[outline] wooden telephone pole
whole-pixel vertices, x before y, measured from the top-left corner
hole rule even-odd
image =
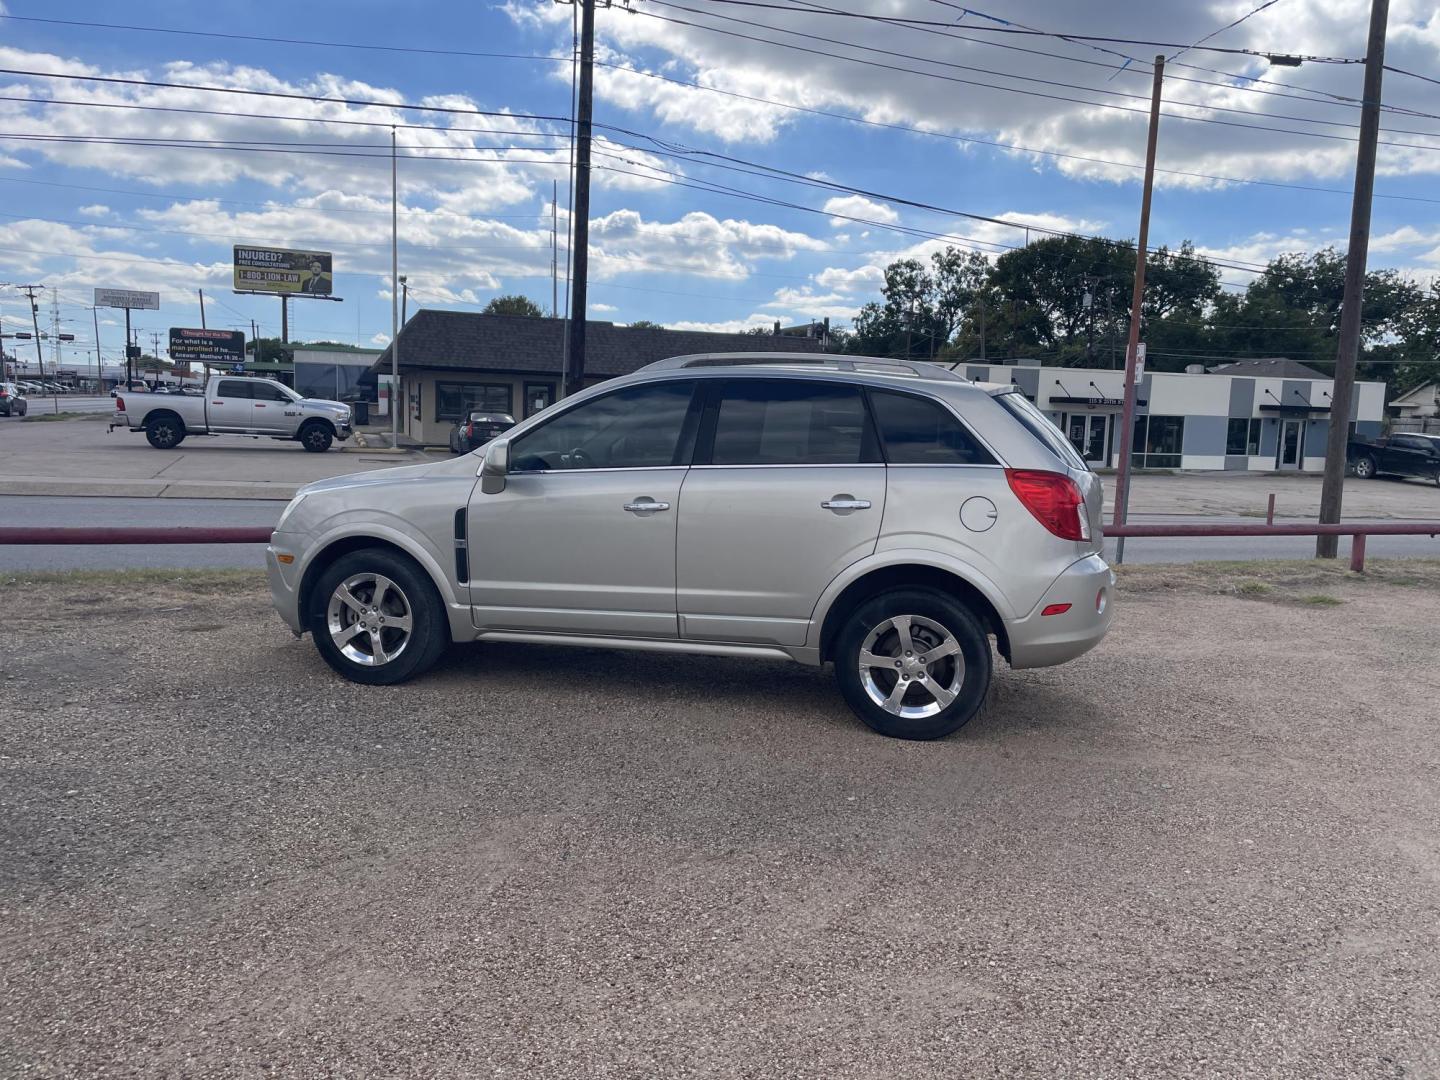
[[[1341,522],[1343,488],[1362,318],[1364,280],[1366,268],[1379,126],[1388,7],[1388,0],[1372,0],[1365,68],[1360,130],[1336,363],[1331,396],[1331,405],[1319,518],[1322,525]],[[1335,558],[1338,550],[1338,536],[1317,536],[1316,558]]]
[[[1124,394],[1115,495],[1114,524],[1123,525],[1127,520],[1136,395],[1136,373],[1147,257],[1148,236],[1165,58],[1163,54],[1155,57],[1154,72],[1140,221],[1125,368]],[[1125,540],[1120,536],[1116,548],[1116,563],[1123,563]]]
[[[581,7],[580,64],[576,124],[575,191],[572,212],[572,231],[573,275],[568,346],[562,394],[567,396],[583,388],[585,360],[588,258],[588,231],[591,160],[595,0],[575,0]]]

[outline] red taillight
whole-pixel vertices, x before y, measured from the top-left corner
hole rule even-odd
[[[1054,603],[1046,606],[1041,612],[1042,616],[1051,616],[1063,614],[1069,610],[1073,606],[1069,603]]]
[[[1083,498],[1078,487],[1071,478],[1063,474],[1043,470],[1007,469],[1006,474],[1009,485],[1017,497],[1040,523],[1056,536],[1066,540],[1083,541],[1090,539],[1090,531]]]
[[[125,403],[123,397],[116,397],[116,411],[124,412],[126,409]]]

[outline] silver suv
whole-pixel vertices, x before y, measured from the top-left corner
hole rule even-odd
[[[1102,484],[1048,419],[1014,388],[977,385],[937,366],[865,358],[782,354],[711,354],[672,358],[575,394],[459,459],[324,480],[301,489],[278,522],[266,559],[275,606],[296,636],[309,631],[326,662],[351,680],[374,684],[398,683],[431,667],[452,641],[516,641],[834,663],[841,692],[859,718],[880,733],[917,740],[944,736],[970,720],[985,698],[993,669],[990,637],[1014,669],[1060,664],[1094,647],[1108,629],[1113,576],[1101,553]]]

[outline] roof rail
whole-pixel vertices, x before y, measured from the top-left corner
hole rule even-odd
[[[656,370],[712,367],[766,365],[822,367],[837,371],[866,372],[965,382],[969,381],[941,363],[920,362],[877,357],[790,352],[715,352],[676,356],[653,362],[639,370]]]

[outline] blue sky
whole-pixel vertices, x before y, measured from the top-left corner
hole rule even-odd
[[[278,330],[278,301],[232,295],[228,277],[232,242],[333,250],[341,304],[295,301],[291,337],[382,344],[390,332],[388,124],[419,125],[401,131],[401,273],[409,275],[413,306],[477,308],[500,292],[523,292],[549,308],[551,187],[558,180],[561,243],[568,228],[565,125],[537,118],[569,115],[568,62],[337,47],[341,44],[568,57],[572,9],[547,2],[287,4],[73,3],[0,0],[0,68],[275,91],[311,97],[302,101],[0,74],[0,143],[0,279],[50,285],[81,345],[91,337],[88,304],[94,285],[158,290],[163,310],[136,316],[142,331],[199,323],[195,288],[206,288],[210,325]],[[1192,43],[1261,3],[1087,4],[1026,0],[968,13],[943,0],[832,1],[829,7],[934,21],[934,27],[901,26],[810,11],[739,7],[711,0],[639,0],[600,13],[596,121],[603,125],[592,206],[592,318],[726,329],[828,316],[842,323],[876,293],[881,268],[893,258],[939,247],[934,232],[995,255],[1051,228],[1131,238],[1138,218],[1139,170],[1144,144],[1145,64],[1157,48],[993,34],[998,25]],[[1358,114],[1360,66],[1318,63],[1269,70],[1264,60],[1194,51],[1171,63],[1151,242],[1188,240],[1227,263],[1224,280],[1242,286],[1251,267],[1276,254],[1344,243]],[[1428,283],[1440,270],[1440,117],[1440,86],[1390,74],[1386,142],[1377,183],[1371,266],[1396,266]],[[1208,44],[1351,58],[1362,54],[1368,3],[1278,0]],[[1440,16],[1433,5],[1396,0],[1391,9],[1390,63],[1425,74],[1440,68]],[[690,152],[698,149],[834,184],[1016,223],[987,222],[716,167]],[[36,22],[37,18],[332,42],[292,44]],[[399,110],[400,102],[513,114],[507,117]],[[0,290],[7,331],[27,311],[13,290]],[[718,184],[808,210],[694,188]],[[39,104],[42,98],[141,106],[145,109]],[[113,320],[101,328],[107,355],[121,343]],[[1181,173],[1249,179],[1290,186],[1221,182]],[[169,139],[164,146],[93,140]],[[341,96],[375,105],[314,101]]]

